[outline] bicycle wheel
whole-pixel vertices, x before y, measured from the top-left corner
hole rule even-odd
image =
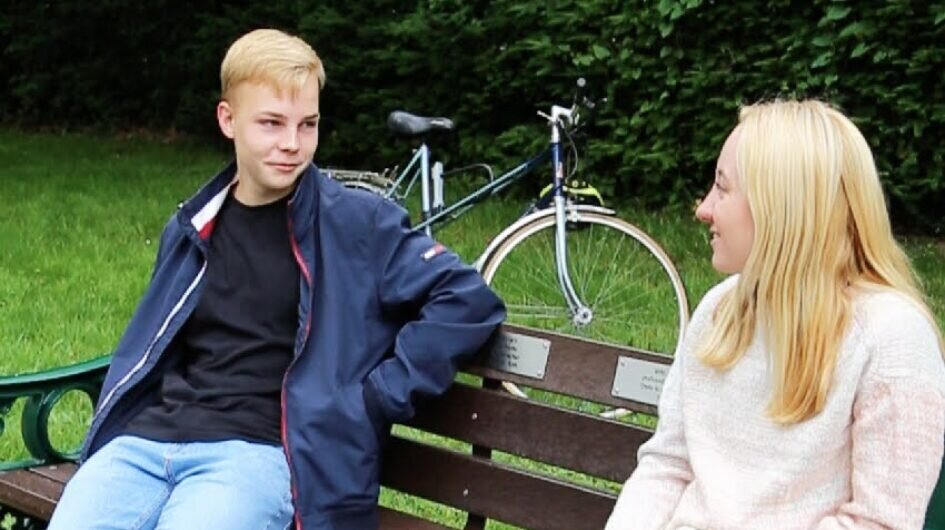
[[[331,178],[340,182],[348,188],[361,189],[379,195],[386,197],[393,185],[393,181],[384,174],[366,171],[347,170],[332,168],[328,168],[323,171]]]
[[[342,181],[343,185],[348,188],[364,190],[383,197],[386,196],[387,190],[386,188],[362,181],[347,181]]]
[[[508,322],[671,355],[678,345],[688,320],[688,304],[683,283],[671,260],[655,241],[640,229],[614,216],[592,211],[590,207],[572,206],[568,208],[567,239],[567,258],[570,277],[577,295],[592,311],[592,318],[588,324],[575,323],[558,283],[555,262],[555,220],[553,208],[547,210],[504,237],[484,259],[481,270],[484,278],[507,304]]]

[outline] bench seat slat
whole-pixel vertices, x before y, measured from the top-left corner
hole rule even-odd
[[[25,514],[44,520],[49,520],[63,489],[63,483],[46,477],[28,469],[23,469],[0,473],[0,503],[15,509]]]
[[[69,463],[60,464],[13,471],[0,474],[0,502],[25,514],[44,520],[49,519],[66,483],[76,471],[77,465]],[[449,530],[447,527],[387,508],[379,508],[380,528],[383,530]]]
[[[494,461],[394,436],[391,440],[381,477],[382,484],[393,489],[459,508],[465,511],[533,530],[573,530],[577,528],[603,528],[614,504],[615,495],[576,486],[509,467]]]
[[[493,369],[487,366],[484,352],[479,353],[463,366],[461,370],[483,377],[516,383],[522,385],[574,396],[587,400],[654,415],[658,412],[656,406],[615,397],[611,393],[619,357],[623,356],[670,365],[672,358],[649,352],[589,341],[549,332],[505,324],[502,331],[522,334],[549,340],[551,345],[544,377],[539,380]]]
[[[77,465],[73,463],[60,463],[62,464],[49,465],[40,467],[32,468],[32,471],[37,474],[59,483],[64,484],[70,479],[77,469]]]
[[[525,400],[501,391],[478,388],[456,383],[445,395],[419,408],[417,416],[408,424],[422,430],[525,457],[529,459],[618,482],[625,481],[636,465],[636,448],[651,436],[650,432],[629,425],[547,405],[534,400]]]

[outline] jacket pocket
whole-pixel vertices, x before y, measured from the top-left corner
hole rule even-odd
[[[362,384],[362,400],[366,415],[372,427],[378,446],[379,451],[383,450],[389,437],[391,423],[387,418],[384,412],[380,397],[377,390],[367,378]]]
[[[318,443],[311,448],[311,454],[306,455],[316,469],[314,474],[320,483],[317,488],[321,496],[315,503],[323,508],[339,509],[376,503],[379,491],[380,457],[380,444],[374,428],[368,416],[363,396],[363,389],[360,382],[339,387],[332,401],[331,412],[318,422],[320,433]]]
[[[379,448],[379,440],[378,431],[368,410],[368,406],[365,400],[365,390],[363,384],[357,383],[343,388],[343,413],[344,423],[335,427],[349,431],[344,433],[337,433],[340,438],[347,440],[349,449],[360,453],[370,459],[376,459]]]

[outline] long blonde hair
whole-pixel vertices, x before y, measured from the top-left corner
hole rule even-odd
[[[698,355],[706,364],[722,371],[736,364],[752,341],[757,327],[761,327],[772,355],[773,395],[767,412],[774,421],[787,424],[800,422],[819,413],[824,407],[834,374],[841,341],[852,319],[851,293],[861,288],[889,288],[908,295],[924,311],[941,338],[906,255],[894,239],[872,153],[860,131],[846,116],[819,100],[802,101],[777,101],[744,107],[739,117],[741,132],[736,149],[736,170],[752,213],[754,225],[753,246],[735,287],[721,299],[714,315],[714,325]]]

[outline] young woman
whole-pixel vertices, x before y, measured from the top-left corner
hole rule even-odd
[[[714,185],[697,210],[697,217],[710,227],[713,267],[732,276],[713,288],[700,303],[662,391],[658,431],[639,451],[639,464],[622,491],[606,530],[667,529],[920,529],[941,467],[945,437],[945,367],[942,337],[925,302],[907,258],[893,237],[876,168],[867,142],[853,123],[840,112],[819,101],[778,101],[744,108],[718,159]]]

